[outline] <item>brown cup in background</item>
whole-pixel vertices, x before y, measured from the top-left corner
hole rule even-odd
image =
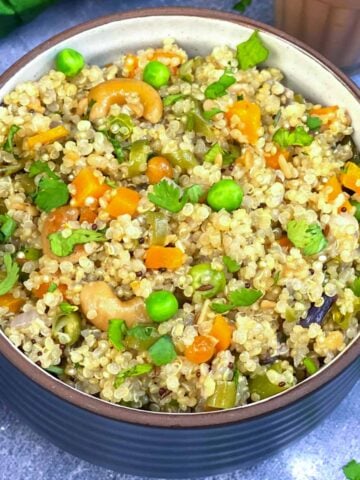
[[[360,70],[360,0],[276,0],[276,27],[296,37],[309,45],[324,55],[337,65],[351,73]]]

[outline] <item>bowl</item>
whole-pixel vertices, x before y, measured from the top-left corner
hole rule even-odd
[[[355,339],[332,363],[310,378],[281,394],[254,404],[223,411],[188,414],[155,413],[127,408],[109,403],[76,390],[53,377],[32,363],[0,332],[0,383],[2,396],[13,409],[38,432],[63,449],[88,461],[120,472],[145,476],[175,478],[218,474],[260,461],[308,432],[337,406],[360,377],[360,338]],[[311,99],[323,104],[339,103],[347,109],[352,118],[356,134],[355,141],[360,145],[360,116],[359,91],[343,74],[318,54],[297,41],[275,29],[239,16],[207,10],[166,8],[135,11],[101,18],[73,28],[55,37],[36,48],[20,60],[1,77],[0,98],[22,81],[36,79],[51,67],[56,53],[67,45],[81,51],[89,63],[104,64],[114,59],[121,52],[159,44],[164,37],[174,37],[191,55],[204,54],[216,45],[227,44],[234,46],[249,35],[255,29],[259,29],[271,53],[269,62],[285,72],[288,84]]]

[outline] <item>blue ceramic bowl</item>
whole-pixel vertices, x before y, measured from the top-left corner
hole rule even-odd
[[[192,414],[170,414],[141,411],[111,404],[75,390],[50,375],[32,363],[0,332],[0,384],[2,397],[37,431],[59,447],[90,462],[121,472],[145,476],[174,478],[211,475],[230,471],[242,466],[258,462],[308,432],[337,406],[360,377],[360,338],[355,339],[335,361],[307,380],[279,395],[257,403],[224,411]],[[49,68],[57,51],[67,45],[81,50],[90,63],[104,64],[116,57],[120,51],[135,50],[148,45],[159,44],[164,37],[171,36],[193,54],[206,54],[213,46],[226,43],[234,46],[255,28],[260,29],[272,53],[270,63],[285,72],[289,84],[298,91],[323,104],[339,103],[347,108],[357,133],[356,142],[360,143],[360,118],[359,91],[346,77],[319,55],[274,29],[238,16],[205,10],[168,9],[144,10],[102,18],[69,30],[33,50],[5,73],[0,80],[0,97],[20,82],[37,78]]]

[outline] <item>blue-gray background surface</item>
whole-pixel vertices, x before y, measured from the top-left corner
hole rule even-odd
[[[218,476],[217,480],[341,480],[345,477],[340,468],[351,459],[356,458],[360,462],[360,382],[350,394],[329,418],[309,435],[270,459],[252,468],[239,470],[228,475]],[[118,474],[89,464],[61,451],[36,434],[2,403],[0,391],[0,480],[135,480],[134,477]],[[33,22],[21,28],[0,42],[0,73],[29,50],[52,35],[72,26],[98,16],[134,8],[157,6],[198,6],[231,11],[235,0],[156,0],[152,1],[140,0],[61,0],[41,15]],[[247,15],[267,23],[273,23],[272,0],[254,0],[254,5],[248,9]],[[356,79],[360,84],[360,75]]]

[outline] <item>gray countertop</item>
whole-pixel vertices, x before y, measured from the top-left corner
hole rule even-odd
[[[216,478],[221,480],[344,480],[341,467],[354,457],[360,462],[360,383],[358,383],[337,409],[319,426],[313,432],[275,456],[249,469],[242,469]],[[0,480],[134,480],[135,477],[115,473],[90,464],[63,452],[35,433],[1,401],[0,391]],[[151,1],[141,0],[62,0],[43,13],[33,22],[22,27],[5,39],[0,40],[0,73],[29,50],[54,34],[74,25],[95,17],[132,8],[156,6],[198,6],[230,11],[236,0],[155,0]],[[268,23],[273,23],[272,0],[256,0],[246,13],[250,16]],[[360,83],[360,76],[355,79]]]

